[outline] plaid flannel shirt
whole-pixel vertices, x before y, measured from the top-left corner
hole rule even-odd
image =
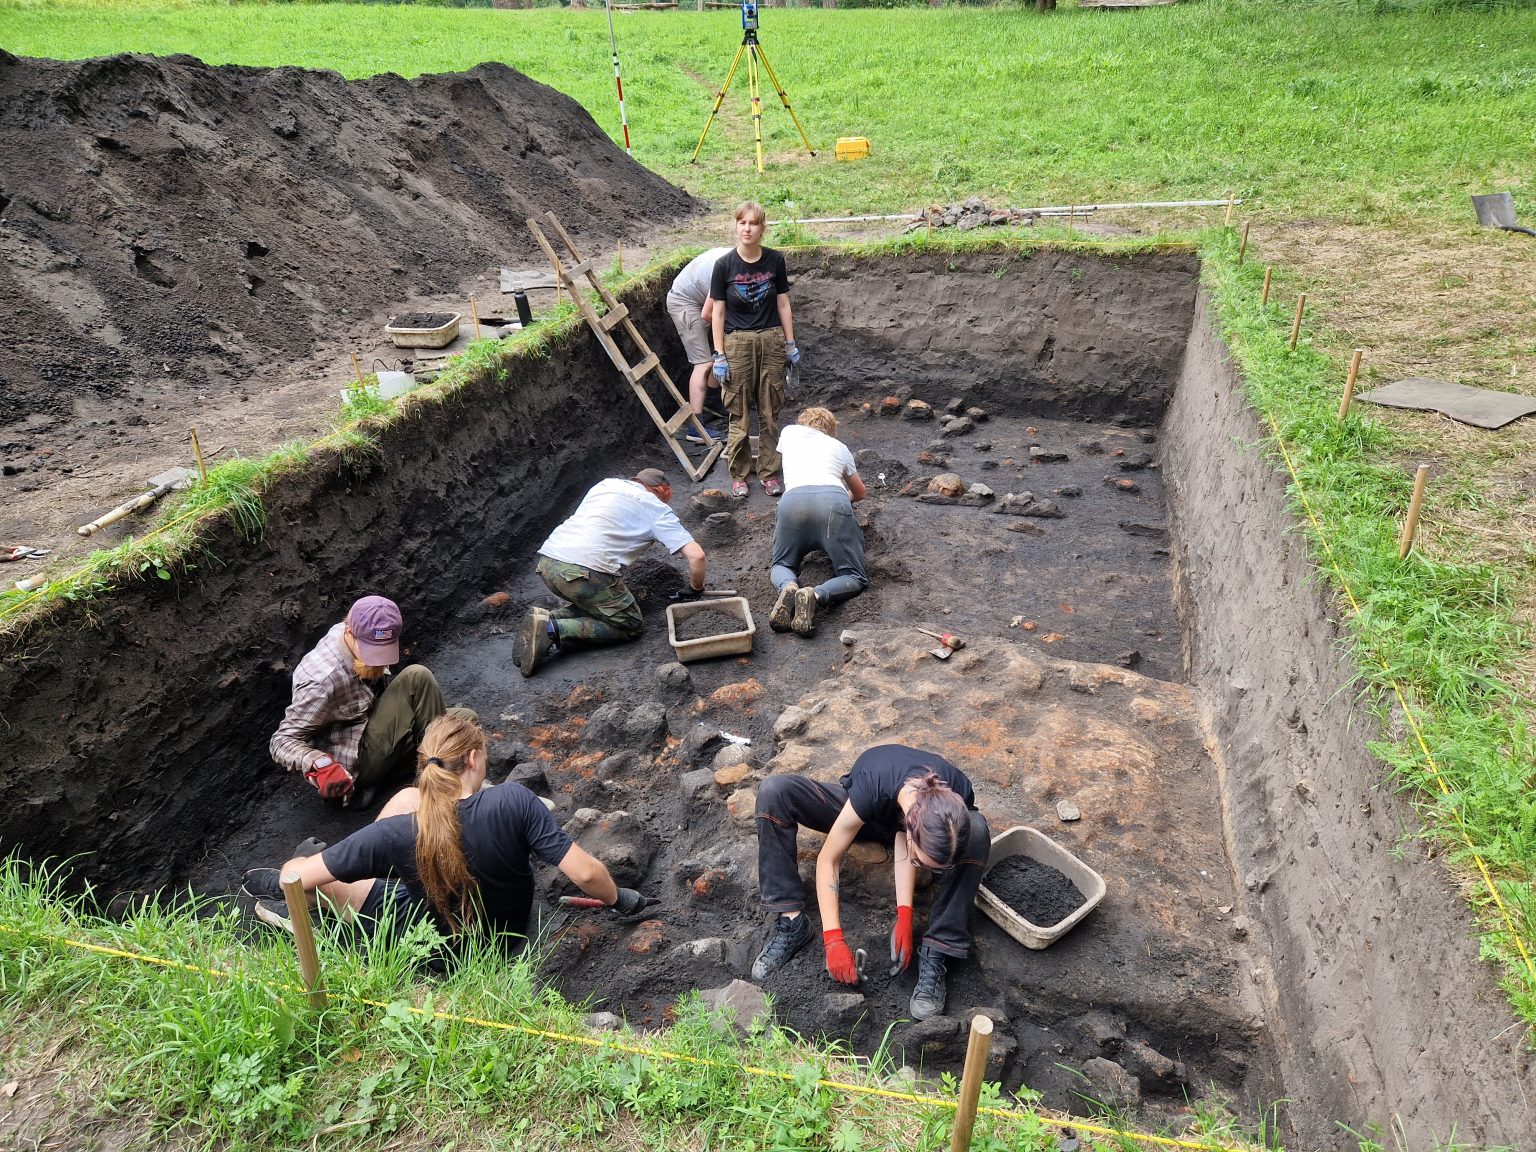
[[[353,655],[343,641],[344,623],[337,623],[294,670],[292,700],[268,747],[273,761],[290,771],[301,772],[326,753],[350,771],[355,771],[366,722],[377,698],[373,690],[353,673]]]

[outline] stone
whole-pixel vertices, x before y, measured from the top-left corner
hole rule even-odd
[[[1233,919],[1230,926],[1230,932],[1233,939],[1237,941],[1244,941],[1248,939],[1251,933],[1251,920],[1243,916],[1238,916]]]
[[[511,600],[511,596],[508,592],[502,591],[498,591],[485,597],[481,602],[485,607],[492,609],[499,609],[505,607]]]
[[[692,680],[691,673],[685,665],[679,662],[674,661],[662,665],[657,668],[655,675],[656,682],[663,688],[673,693],[687,691],[691,686]]]
[[[727,811],[733,821],[741,825],[752,825],[755,821],[755,809],[757,790],[754,786],[750,788],[739,788],[730,795],[726,802]]]
[[[961,505],[972,507],[982,507],[994,501],[996,495],[991,488],[981,483],[974,483],[968,487],[965,493],[960,500]]]
[[[704,990],[699,993],[701,1001],[713,1010],[717,1011],[726,1023],[744,1032],[757,1019],[772,1020],[766,996],[761,988],[746,981],[738,979],[721,988]]]
[[[1142,429],[1137,432],[1138,441],[1144,444],[1152,444],[1157,442],[1157,436],[1154,431],[1147,429]]]
[[[960,500],[955,497],[929,492],[924,492],[915,497],[918,503],[953,506],[959,505]]]
[[[679,945],[672,950],[672,956],[686,960],[701,961],[718,965],[723,965],[728,961],[729,945],[725,939],[718,937],[710,937],[689,941]]]
[[[945,424],[940,433],[940,437],[947,438],[965,435],[973,431],[975,427],[974,421],[967,417],[957,417]]]
[[[889,850],[882,844],[865,841],[855,841],[848,849],[844,858],[856,866],[881,866],[889,861]]]
[[[1120,521],[1117,526],[1124,532],[1130,535],[1161,540],[1166,540],[1168,536],[1168,526],[1163,523],[1148,524],[1132,521]]]
[[[716,543],[725,543],[733,540],[740,534],[740,526],[731,512],[723,511],[710,514],[705,519],[699,533],[702,539]]]
[[[1078,446],[1086,455],[1103,455],[1105,452],[1104,446],[1099,440],[1091,438],[1086,438],[1078,441]]]
[[[587,1028],[594,1031],[620,1031],[625,1029],[625,1022],[618,1016],[613,1013],[605,1011],[599,1011],[588,1014],[583,1020]]]
[[[564,826],[563,830],[574,839],[579,837],[589,826],[601,819],[603,815],[600,810],[590,807],[583,807],[575,811]]]
[[[878,415],[887,416],[894,416],[900,414],[902,410],[902,401],[896,396],[885,396],[877,407]]]
[[[694,725],[682,739],[673,753],[679,765],[693,765],[714,754],[723,741],[719,729],[711,725],[700,723]]]
[[[1140,664],[1142,657],[1138,650],[1131,649],[1120,652],[1115,657],[1116,663],[1123,667],[1129,668],[1133,668]]]
[[[944,454],[928,450],[924,450],[919,452],[916,458],[918,464],[928,467],[948,468],[949,457]]]
[[[965,407],[965,400],[961,397],[951,397],[945,404],[944,409],[945,413],[951,415],[959,415]]]
[[[1061,497],[1070,498],[1078,498],[1082,496],[1082,490],[1080,486],[1076,485],[1064,485],[1053,490],[1053,494]]]
[[[1078,806],[1070,800],[1063,799],[1056,803],[1056,812],[1059,819],[1064,822],[1075,822],[1081,818],[1081,812]]]
[[[928,485],[934,477],[928,475],[914,477],[902,486],[897,495],[908,497],[913,497],[927,490]]]
[[[1006,529],[1011,532],[1035,536],[1043,536],[1047,534],[1042,527],[1028,520],[1016,519],[1006,525]]]
[[[667,719],[665,706],[655,701],[648,701],[637,706],[625,719],[622,731],[627,747],[648,749],[658,746],[667,735]]]
[[[630,887],[640,886],[648,877],[658,848],[657,840],[640,818],[622,810],[617,810],[587,821],[579,836],[571,832],[583,849],[605,865],[617,884]]]
[[[1000,467],[999,461],[989,459],[980,461],[977,466],[982,470],[994,470]]]
[[[1127,1039],[1116,1061],[1124,1070],[1136,1078],[1142,1087],[1157,1090],[1170,1090],[1184,1081],[1185,1071],[1183,1063],[1167,1057],[1140,1040]]]
[[[1065,462],[1069,459],[1067,453],[1055,450],[1050,450],[1035,446],[1031,446],[1029,450],[1029,456],[1031,463],[1037,464]]]
[[[976,451],[983,452],[987,452],[991,451],[993,446],[990,441],[977,441],[972,446]]]
[[[710,768],[699,768],[681,774],[678,779],[680,791],[685,799],[691,803],[704,801],[713,798],[715,794],[715,774]]]
[[[709,488],[698,493],[690,500],[690,508],[698,517],[703,518],[715,513],[730,511],[734,505],[733,498],[719,488]]]
[[[830,1024],[845,1028],[852,1028],[865,1013],[865,998],[861,993],[851,992],[826,993],[823,997],[823,1006],[824,1016]]]
[[[717,788],[723,791],[727,791],[751,777],[754,771],[754,765],[749,762],[731,764],[713,771],[713,781]]]
[[[621,704],[615,702],[601,705],[590,714],[582,730],[581,743],[585,745],[613,748],[622,744],[624,740],[624,726],[628,719],[628,710]]]
[[[1026,491],[1018,494],[1009,493],[996,503],[992,509],[994,513],[1039,518],[1064,518],[1065,514],[1052,500],[1037,500],[1032,493]]]
[[[934,415],[931,406],[920,400],[914,399],[909,401],[901,411],[902,418],[911,421],[922,421],[931,420]]]
[[[839,637],[840,643],[847,647],[853,646],[859,639],[859,634],[851,630],[844,630]]]
[[[630,772],[639,764],[640,758],[632,751],[625,750],[605,758],[598,763],[593,772],[595,778],[602,781],[610,780]]]
[[[988,411],[978,406],[972,406],[965,409],[965,415],[977,423],[985,422],[990,419],[990,415]]]
[[[772,735],[776,744],[785,741],[801,734],[807,726],[813,714],[808,710],[795,705],[782,712],[773,725]]]
[[[631,953],[643,955],[654,954],[659,948],[663,940],[665,924],[659,920],[653,919],[642,922],[631,933],[626,946]]]
[[[936,475],[929,483],[926,490],[930,493],[958,499],[966,491],[966,485],[960,476],[951,472]]]
[[[1139,453],[1124,458],[1117,461],[1116,468],[1121,471],[1140,471],[1155,465],[1153,456],[1143,453]]]
[[[715,690],[708,698],[707,703],[710,707],[744,708],[756,703],[764,694],[763,685],[753,677],[747,680],[725,685]]]
[[[739,765],[755,766],[754,760],[751,750],[745,746],[734,744],[728,744],[716,753],[711,766],[716,772]]]
[[[958,1016],[938,1015],[913,1023],[905,1032],[905,1042],[909,1058],[913,1055],[914,1050],[921,1051],[926,1063],[962,1060],[968,1040],[967,1025]]]
[[[1139,491],[1140,487],[1135,481],[1128,478],[1117,478],[1110,476],[1105,476],[1104,479],[1105,484],[1123,492],[1133,493]]]
[[[1081,1070],[1087,1082],[1086,1088],[1078,1091],[1105,1106],[1113,1108],[1128,1108],[1136,1105],[1140,1099],[1140,1087],[1136,1078],[1115,1062],[1097,1056],[1085,1062]]]

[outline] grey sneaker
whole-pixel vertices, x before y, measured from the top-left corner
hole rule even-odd
[[[544,661],[555,647],[554,642],[549,632],[550,614],[546,609],[534,607],[518,631],[516,652],[521,673],[524,677],[531,677],[538,665]]]
[[[294,931],[288,912],[286,903],[279,900],[263,899],[256,903],[254,913],[257,919],[268,925],[290,933]]]
[[[920,1021],[943,1012],[946,998],[946,959],[944,955],[927,947],[922,946],[919,950],[917,982],[909,1002],[909,1012],[914,1020]]]
[[[247,871],[243,877],[239,895],[254,900],[270,899],[283,900],[283,895],[280,880],[280,869],[271,867],[259,867]]]
[[[807,915],[803,913],[793,918],[781,915],[777,918],[773,933],[754,962],[751,973],[753,980],[760,983],[789,962],[793,957],[811,939],[811,931]]]
[[[781,633],[791,631],[793,613],[795,608],[798,585],[792,581],[782,586],[769,618],[769,625],[772,630]]]
[[[813,636],[815,629],[815,620],[818,603],[814,588],[801,588],[796,593],[791,627],[796,634],[805,637]]]

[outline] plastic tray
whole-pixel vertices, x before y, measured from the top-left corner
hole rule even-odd
[[[985,914],[1019,942],[1032,949],[1044,949],[1064,935],[1105,898],[1106,886],[1102,876],[1069,851],[1035,829],[1025,826],[1015,826],[993,839],[987,867],[988,871],[1008,857],[1024,855],[1058,870],[1068,878],[1085,898],[1084,903],[1057,924],[1046,926],[1036,925],[1020,915],[987,888],[984,881],[977,894],[977,904]]]
[[[430,328],[405,328],[387,324],[385,331],[397,347],[440,348],[452,343],[457,337],[462,313],[455,312],[438,314],[446,318],[444,323]]]
[[[667,609],[668,637],[679,661],[685,662],[719,656],[751,652],[756,629],[747,599],[739,596],[699,600],[669,605]],[[691,640],[679,640],[677,636],[677,624],[706,611],[733,618],[742,627],[732,631]]]

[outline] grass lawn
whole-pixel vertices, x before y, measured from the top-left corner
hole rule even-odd
[[[821,156],[810,159],[770,89],[764,111],[768,171],[753,171],[744,77],[740,77],[695,166],[687,163],[741,35],[735,11],[615,14],[635,158],[714,203],[759,198],[776,218],[899,212],[974,195],[1013,205],[1240,196],[1251,234],[1246,265],[1237,266],[1235,236],[1218,228],[1221,211],[1119,217],[1144,229],[1173,229],[1201,244],[1216,312],[1260,413],[1280,430],[1318,523],[1311,537],[1351,626],[1366,697],[1388,721],[1379,754],[1418,799],[1430,834],[1443,840],[1484,928],[1484,949],[1522,1018],[1536,1024],[1536,936],[1536,750],[1530,728],[1536,664],[1530,640],[1536,605],[1536,419],[1483,433],[1428,414],[1362,408],[1340,427],[1334,417],[1350,348],[1366,350],[1361,388],[1414,374],[1536,394],[1536,240],[1476,228],[1469,193],[1511,189],[1525,224],[1536,224],[1536,7],[1410,5],[1415,11],[1378,13],[1371,3],[1214,0],[1135,12],[984,10],[762,10],[762,42]],[[602,11],[497,11],[378,6],[0,2],[0,47],[21,55],[73,58],[125,51],[192,54],[210,62],[331,68],[351,77],[450,71],[497,59],[575,97],[616,138],[620,130]],[[1415,463],[1434,465],[1418,551],[1398,562],[1394,535]],[[1296,291],[1310,294],[1309,320],[1297,355],[1284,349]],[[844,165],[829,157],[835,137],[868,136],[871,158]],[[1258,306],[1263,266],[1275,266],[1275,300]],[[1402,726],[1395,684],[1425,738]],[[0,960],[0,1003],[16,974]],[[1497,889],[1482,883],[1473,855],[1487,863]],[[1342,598],[1345,581],[1362,608],[1357,617]]]

